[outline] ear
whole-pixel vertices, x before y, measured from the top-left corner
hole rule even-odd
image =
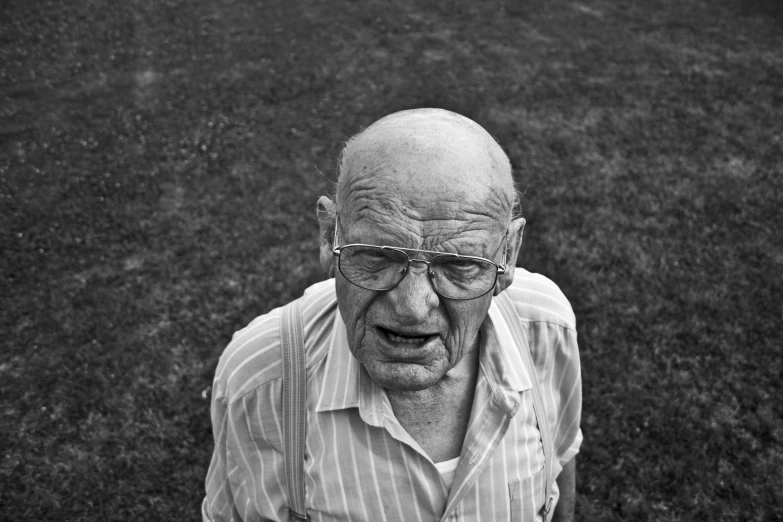
[[[512,284],[514,276],[514,271],[518,255],[521,247],[525,223],[525,219],[520,217],[512,220],[508,230],[508,252],[506,262],[506,269],[505,273],[499,276],[494,291],[493,295],[498,295]]]
[[[316,211],[319,224],[319,251],[320,263],[329,278],[334,277],[335,273],[335,259],[332,251],[334,230],[336,222],[336,212],[335,205],[329,197],[322,196],[318,198]]]

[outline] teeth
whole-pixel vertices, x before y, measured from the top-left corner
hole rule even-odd
[[[387,332],[388,337],[395,342],[399,342],[411,344],[418,344],[424,341],[426,337],[403,337],[390,332]]]

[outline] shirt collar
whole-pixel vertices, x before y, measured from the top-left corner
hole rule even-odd
[[[369,424],[375,426],[382,426],[384,414],[392,414],[384,389],[373,381],[362,365],[355,358],[349,348],[346,328],[338,309],[335,316],[326,363],[325,372],[315,412],[324,412],[359,407],[361,417]],[[518,392],[528,390],[532,387],[530,376],[520,354],[521,349],[529,350],[528,345],[517,347],[499,309],[493,300],[487,318],[482,326],[482,341],[480,363],[484,373],[493,388]]]
[[[326,362],[325,372],[315,412],[324,412],[352,408],[359,408],[362,419],[372,426],[383,426],[383,415],[392,412],[383,388],[374,382],[364,368],[356,359],[350,351],[347,334],[347,330],[338,309],[336,313]]]
[[[526,338],[521,338],[522,346],[517,346],[512,333],[494,299],[488,313],[488,318],[481,327],[484,341],[481,360],[485,370],[489,374],[494,374],[495,380],[498,384],[518,392],[526,391],[532,388],[531,377],[521,355],[523,350],[531,351]]]

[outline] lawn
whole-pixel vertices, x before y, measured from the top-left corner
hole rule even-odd
[[[528,225],[519,265],[551,277],[569,297],[577,315],[584,383],[583,446],[579,459],[577,518],[586,521],[783,521],[783,408],[781,396],[783,333],[783,5],[773,0],[466,1],[164,0],[156,2],[6,0],[0,8],[0,514],[3,520],[197,520],[211,448],[208,389],[219,354],[233,332],[261,314],[290,300],[322,277],[317,261],[315,199],[331,192],[342,141],[388,112],[427,105],[452,109],[475,119],[496,136],[512,159]]]

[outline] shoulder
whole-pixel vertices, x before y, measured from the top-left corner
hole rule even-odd
[[[521,320],[529,322],[544,322],[575,330],[576,326],[575,316],[568,300],[558,286],[549,279],[542,275],[529,272],[522,268],[516,266],[513,282],[505,291],[513,303]]]
[[[213,383],[213,392],[216,396],[230,403],[248,392],[274,380],[279,380],[282,374],[281,337],[281,322],[282,308],[277,308],[265,314],[257,317],[244,328],[236,332],[220,358]],[[309,367],[325,353],[326,341],[331,333],[331,328],[336,310],[336,299],[333,280],[327,280],[309,287],[301,298],[306,350]]]

